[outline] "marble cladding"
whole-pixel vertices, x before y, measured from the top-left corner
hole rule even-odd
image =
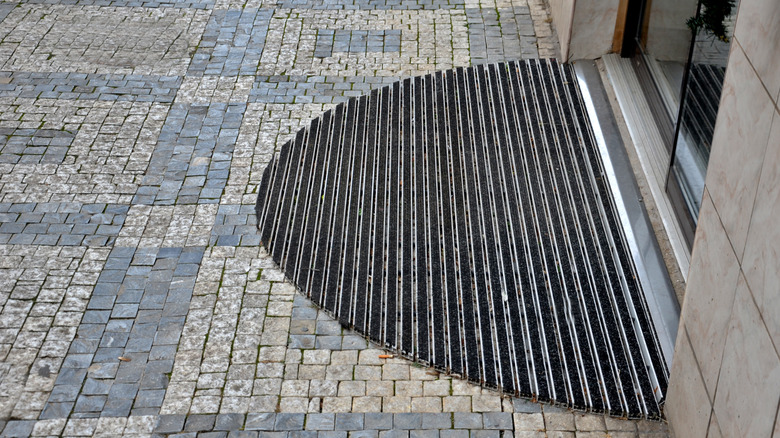
[[[612,45],[620,0],[587,0],[589,5],[584,7],[577,2],[578,6],[573,14],[571,28],[571,42],[565,59],[571,60],[584,59],[593,59],[598,58],[612,51]]]
[[[587,59],[596,59],[612,51],[612,45],[620,0],[582,0],[575,2],[560,0],[549,0],[550,6],[554,26],[557,32],[561,47],[562,59],[568,60]]]
[[[575,3],[562,0],[549,0],[550,10],[552,22],[559,39],[562,59],[569,59],[568,53],[571,42],[571,28],[574,11]]]
[[[778,108],[780,85],[778,48],[772,43],[780,33],[780,4],[773,0],[741,0],[711,153],[702,209],[694,245],[666,411],[675,436],[778,436],[776,419],[780,397],[780,298],[777,293],[780,239],[777,220],[780,209],[780,112]]]

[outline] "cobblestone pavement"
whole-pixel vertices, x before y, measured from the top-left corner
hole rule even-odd
[[[399,359],[378,357],[384,352],[347,330],[298,295],[259,245],[253,213],[257,185],[274,151],[314,117],[338,103],[404,77],[483,62],[556,55],[557,46],[543,1],[539,0],[8,0],[0,2],[0,428],[3,436],[366,436],[498,436],[514,429],[515,436],[666,436],[664,424],[577,414],[500,395]]]

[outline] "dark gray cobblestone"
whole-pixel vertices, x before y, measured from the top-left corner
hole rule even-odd
[[[69,417],[76,418],[104,416],[153,415],[158,413],[163,401],[177,346],[184,324],[195,283],[195,279],[203,253],[204,248],[133,248],[117,247],[112,250],[98,279],[77,332],[77,337],[71,344],[48,401],[41,415],[41,419]]]
[[[0,24],[4,20],[6,16],[10,13],[12,9],[16,7],[16,4],[12,3],[7,3],[5,2],[0,4]],[[2,84],[3,83],[1,79],[0,80],[0,84]]]
[[[297,76],[281,75],[279,76],[258,76],[249,94],[248,101],[254,103],[298,103],[333,104],[345,102],[350,98],[368,94],[373,90],[383,87],[398,79],[391,77],[341,76]]]
[[[182,78],[177,76],[107,74],[96,74],[57,72],[0,72],[0,97],[44,98],[61,99],[86,100],[125,101],[173,102],[177,90],[181,84]]]
[[[401,30],[359,30],[329,29],[319,29],[317,32],[317,38],[314,57],[329,57],[335,52],[367,53],[372,52],[400,52],[401,40]]]
[[[469,39],[470,53],[472,64],[499,62],[510,59],[526,59],[539,57],[533,21],[528,6],[516,6],[508,5],[511,7],[495,8],[466,8],[465,12],[468,20]]]
[[[117,74],[133,74],[171,76],[183,76],[191,60],[192,53],[197,45],[211,11],[188,8],[148,8],[123,6],[66,5],[58,4],[21,4],[10,12],[0,28],[0,71],[21,71]],[[19,44],[28,40],[30,44]]]
[[[0,98],[0,126],[7,129],[44,129],[70,132],[76,134],[61,163],[0,163],[0,202],[24,203],[74,202],[82,204],[103,203],[128,204],[137,189],[138,181],[148,167],[147,157],[151,154],[170,104],[143,102],[117,102],[86,100]]]
[[[123,225],[129,206],[112,204],[46,203],[0,203],[0,244],[25,244],[71,246],[111,246]]]
[[[211,415],[192,415],[188,417],[180,415],[161,415],[154,430],[157,434],[173,434],[182,432],[237,431],[242,429],[247,432],[264,434],[271,432],[281,433],[281,436],[336,436],[340,434],[351,436],[377,436],[386,431],[394,434],[409,434],[420,437],[439,436],[439,432],[445,430],[462,430],[468,433],[489,429],[488,434],[502,434],[515,428],[511,413],[486,413],[482,414],[448,413],[443,414],[421,413],[382,414],[378,413],[338,413],[334,414],[308,413],[249,413],[247,414]],[[468,414],[472,427],[453,427],[452,418]],[[481,426],[484,417],[485,429]],[[495,422],[500,417],[499,423]]]
[[[256,220],[253,206],[249,205],[229,205],[223,204],[219,206],[212,231],[210,241],[210,245],[223,246],[258,246],[260,243],[260,237],[257,231]]]
[[[217,10],[213,11],[188,70],[187,74],[191,76],[204,75],[220,75],[224,76],[247,75],[255,75],[262,54],[271,18],[273,14],[273,9],[244,9],[242,10]]]
[[[164,8],[210,9],[212,9],[214,4],[214,0],[175,0],[169,1],[147,0],[24,0],[24,3],[29,4],[52,5],[83,6],[122,7]]]
[[[346,10],[443,10],[463,8],[465,4],[464,0],[334,0],[282,0],[276,2],[276,6],[283,8],[306,9],[323,10],[327,9]]]
[[[214,103],[210,105],[175,104],[169,112],[161,132],[148,169],[133,200],[133,204],[161,205],[218,203],[228,179],[233,150],[246,105],[236,104]]]
[[[77,328],[93,288],[110,250],[102,247],[22,245],[0,245],[0,419],[36,419],[49,396],[59,397],[63,394],[52,392],[54,382],[64,365],[70,366],[77,358],[65,362],[64,358],[77,333]]]
[[[63,162],[70,146],[75,138],[75,134],[65,130],[41,129],[22,129],[0,128],[0,163],[14,164],[19,163],[36,164],[41,163],[58,164]]]

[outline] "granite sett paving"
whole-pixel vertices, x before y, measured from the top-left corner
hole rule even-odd
[[[519,58],[555,57],[558,49],[544,2],[535,0],[22,0],[0,4],[0,433],[4,436],[417,437],[514,436],[667,436],[664,424],[579,414],[501,395],[398,358],[380,359],[383,350],[343,327],[296,292],[260,244],[252,211],[262,174],[276,150],[312,119],[340,103],[403,78],[461,66]]]

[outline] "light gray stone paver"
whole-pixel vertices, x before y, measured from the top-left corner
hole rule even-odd
[[[261,177],[274,152],[314,118],[351,97],[363,95],[405,77],[484,62],[556,56],[557,44],[543,0],[142,0],[26,0],[16,4],[0,4],[0,332],[0,432],[5,436],[147,436],[153,433],[186,436],[382,436],[448,437],[485,434],[514,427],[527,436],[600,432],[664,434],[664,425],[560,412],[484,389],[396,358],[379,358],[385,352],[318,310],[289,283],[263,248],[255,228],[254,204]]]

